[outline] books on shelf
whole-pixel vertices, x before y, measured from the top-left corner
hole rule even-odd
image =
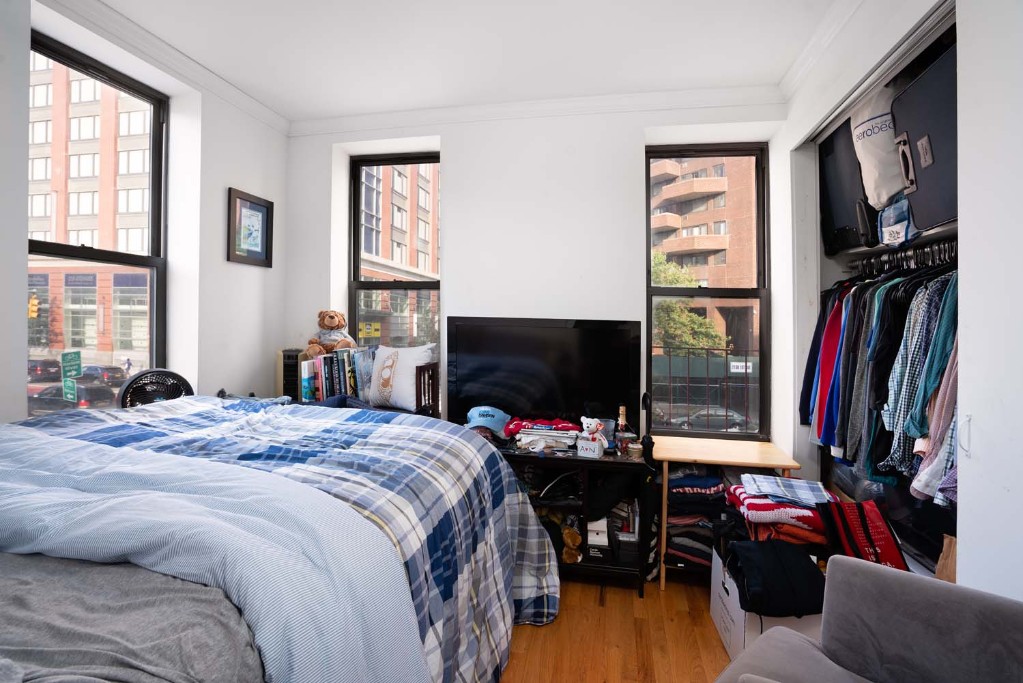
[[[302,402],[306,402],[315,401],[315,360],[312,359],[301,362],[301,376]]]
[[[339,395],[358,397],[368,386],[372,371],[373,352],[365,348],[345,348],[301,362],[300,366],[302,394],[302,402],[320,401]]]
[[[356,391],[356,396],[360,399],[366,401],[372,376],[374,357],[374,351],[367,349],[355,351],[352,355],[353,363],[355,367]]]

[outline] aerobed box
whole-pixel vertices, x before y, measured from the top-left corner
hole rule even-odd
[[[820,639],[821,614],[800,617],[762,617],[756,614],[743,611],[740,606],[738,593],[735,583],[724,567],[722,561],[717,552],[713,552],[711,582],[710,613],[729,657],[734,660],[744,649],[748,647],[767,629],[777,626],[784,626],[818,640]]]

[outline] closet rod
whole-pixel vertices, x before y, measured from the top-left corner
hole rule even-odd
[[[853,264],[859,273],[866,275],[876,275],[893,270],[902,269],[911,269],[946,264],[955,263],[957,259],[958,243],[957,239],[948,239],[921,245],[911,245],[898,249],[862,258]]]

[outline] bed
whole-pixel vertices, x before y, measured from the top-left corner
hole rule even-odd
[[[103,563],[125,563],[223,591],[250,626],[268,681],[496,681],[507,661],[513,623],[546,624],[558,614],[559,582],[553,549],[509,467],[495,449],[470,430],[425,416],[190,397],[124,411],[67,411],[0,427],[0,551]]]

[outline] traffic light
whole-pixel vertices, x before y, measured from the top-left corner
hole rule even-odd
[[[38,318],[40,302],[38,297],[34,294],[29,297],[28,304],[28,318],[34,319]]]

